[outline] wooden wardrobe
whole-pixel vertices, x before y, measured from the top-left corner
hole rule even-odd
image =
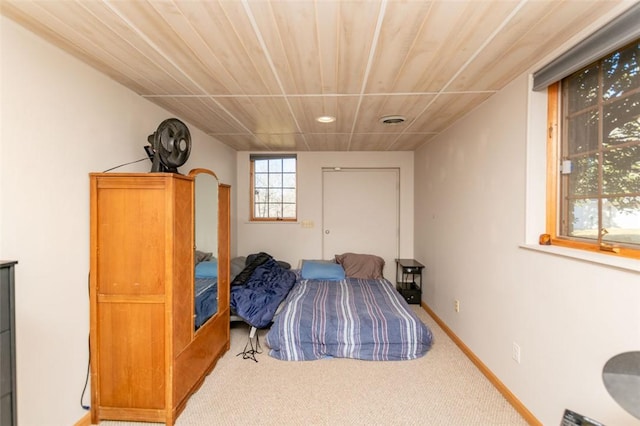
[[[169,173],[90,173],[90,339],[91,361],[91,422],[96,425],[102,420],[163,422],[171,426],[185,406],[190,395],[197,390],[218,359],[229,349],[229,303],[230,187],[215,180],[217,187],[217,208],[218,311],[196,331],[194,325],[195,187],[198,174],[215,174],[198,168],[187,176]]]

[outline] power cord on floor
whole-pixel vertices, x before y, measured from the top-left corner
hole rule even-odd
[[[256,328],[252,326],[249,332],[248,340],[243,351],[237,354],[236,356],[242,355],[243,359],[250,359],[256,362],[259,362],[256,358],[256,354],[261,354],[262,350]],[[255,346],[253,341],[255,338]]]
[[[90,410],[90,406],[83,403],[85,393],[87,389],[90,371],[90,343],[89,346],[89,361],[87,366],[87,370],[85,382],[83,390],[81,395],[80,402],[81,407],[85,410]]]
[[[85,410],[89,410],[91,406],[83,404],[84,397],[88,384],[89,377],[90,371],[91,347],[90,342],[90,336],[89,334],[88,341],[88,357],[87,370],[85,382],[82,393],[81,392],[80,403],[81,407]],[[88,290],[90,293],[90,272],[88,275]]]

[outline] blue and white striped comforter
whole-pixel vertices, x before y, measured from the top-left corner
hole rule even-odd
[[[328,357],[351,358],[367,360],[401,360],[414,359],[423,355],[430,349],[432,342],[432,332],[415,314],[387,279],[362,279],[348,278],[340,281],[300,280],[290,292],[281,311],[274,318],[274,322],[266,337],[270,356],[283,360],[313,360]]]

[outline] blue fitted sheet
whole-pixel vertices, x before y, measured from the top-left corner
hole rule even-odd
[[[197,329],[205,323],[211,316],[217,312],[218,306],[217,278],[195,278],[195,328]]]

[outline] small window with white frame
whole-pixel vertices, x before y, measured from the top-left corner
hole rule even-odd
[[[250,171],[251,191],[250,204],[252,221],[297,221],[297,158],[295,154],[251,154],[250,159]]]

